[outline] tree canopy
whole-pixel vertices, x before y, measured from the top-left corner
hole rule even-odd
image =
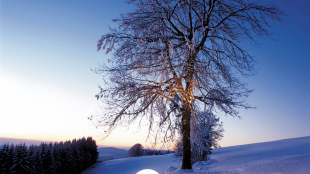
[[[274,5],[261,5],[257,2],[242,0],[127,0],[128,3],[135,5],[135,10],[122,15],[114,21],[120,25],[117,29],[111,28],[109,33],[103,35],[98,42],[98,50],[103,49],[108,53],[113,51],[113,55],[108,64],[104,64],[94,70],[97,74],[102,74],[106,83],[100,87],[100,92],[96,97],[104,102],[106,107],[103,114],[98,123],[109,135],[114,128],[119,125],[126,126],[135,121],[148,120],[149,135],[153,133],[157,139],[162,134],[161,141],[167,142],[175,139],[176,134],[180,133],[183,137],[183,160],[182,169],[191,169],[190,159],[191,153],[190,143],[191,139],[190,133],[195,126],[209,118],[216,110],[231,116],[240,117],[238,110],[242,108],[247,109],[251,107],[244,101],[252,91],[246,84],[240,80],[239,76],[249,76],[255,73],[253,57],[248,52],[240,43],[248,39],[255,41],[256,36],[260,37],[269,36],[268,25],[269,19],[281,22],[280,16],[284,13]]]

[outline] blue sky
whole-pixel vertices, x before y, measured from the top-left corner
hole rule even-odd
[[[97,52],[96,44],[101,35],[108,32],[108,26],[115,27],[116,25],[110,20],[132,9],[121,0],[64,1],[58,0],[50,1],[28,0],[0,0],[0,137],[22,138],[53,141],[58,141],[86,136],[93,136],[99,140],[100,133],[86,118],[100,111],[95,96],[98,91],[97,84],[102,84],[101,77],[91,72],[89,68],[95,68],[98,64],[106,61],[112,54],[106,55],[104,51]],[[273,2],[279,6],[287,15],[282,18],[284,22],[280,24],[273,22],[271,24],[272,39],[258,39],[260,46],[248,43],[244,46],[251,48],[250,53],[256,56],[258,73],[254,76],[244,79],[254,91],[247,101],[258,109],[241,111],[242,120],[221,115],[225,131],[224,137],[220,144],[226,146],[251,143],[310,135],[310,67],[310,26],[309,17],[310,1],[300,0],[266,1],[262,3]],[[143,130],[140,134],[127,133],[125,129],[118,129],[107,139],[98,143],[102,145],[127,147],[139,142],[144,143],[146,134]]]

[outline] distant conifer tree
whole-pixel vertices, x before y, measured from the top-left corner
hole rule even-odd
[[[28,155],[27,146],[26,148],[25,142],[24,144],[20,144],[15,146],[14,154],[13,159],[13,163],[15,163],[11,166],[10,171],[13,174],[26,173],[30,173],[32,172],[30,168],[30,163]]]
[[[12,158],[12,154],[9,153],[11,149],[10,148],[9,143],[5,143],[3,146],[3,147],[0,151],[0,173],[8,173],[11,166],[10,163],[11,165]],[[13,149],[12,150],[13,152]]]

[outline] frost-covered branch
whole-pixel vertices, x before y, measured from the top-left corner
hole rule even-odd
[[[102,36],[97,45],[98,50],[104,49],[108,53],[113,51],[113,55],[108,65],[102,65],[93,71],[102,75],[106,83],[100,87],[101,91],[96,97],[104,102],[103,116],[99,118],[99,124],[107,131],[107,135],[118,125],[127,126],[136,121],[140,124],[144,118],[148,122],[150,134],[154,133],[155,139],[167,142],[174,139],[177,134],[182,133],[183,137],[186,156],[190,155],[190,132],[195,128],[196,124],[190,124],[196,113],[205,112],[212,113],[217,110],[229,115],[239,117],[238,109],[245,109],[252,108],[244,101],[252,91],[246,84],[239,79],[237,73],[246,76],[255,74],[254,59],[240,43],[247,39],[255,41],[255,37],[270,37],[268,19],[281,22],[280,16],[284,13],[273,5],[260,5],[259,3],[240,0],[128,0],[127,2],[137,6],[134,11],[122,15],[113,21],[118,23],[119,27]],[[183,161],[183,168],[189,168],[188,163]],[[205,108],[203,111],[196,108]]]

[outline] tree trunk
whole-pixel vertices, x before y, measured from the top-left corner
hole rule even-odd
[[[184,112],[183,111],[182,120],[182,124],[183,142],[183,150],[182,155],[183,159],[182,161],[182,165],[181,169],[192,169],[191,162],[191,151],[190,134],[190,124],[191,112],[190,108],[186,108]]]

